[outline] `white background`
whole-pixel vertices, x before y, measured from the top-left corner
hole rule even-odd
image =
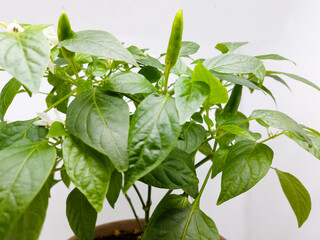
[[[68,15],[74,30],[98,29],[110,32],[127,45],[135,45],[139,47],[152,49],[151,53],[155,55],[165,52],[173,18],[178,9],[183,8],[184,14],[184,33],[183,40],[198,42],[201,47],[196,57],[210,57],[219,53],[213,48],[216,43],[226,41],[250,41],[249,45],[242,48],[239,52],[254,55],[277,53],[295,61],[297,66],[284,62],[273,63],[267,62],[268,69],[292,72],[305,77],[320,86],[320,0],[193,0],[93,0],[89,1],[79,0],[58,1],[34,0],[22,0],[8,1],[0,0],[0,21],[8,23],[15,20],[21,23],[51,23],[56,24],[63,7]],[[291,173],[300,179],[309,191],[312,199],[312,210],[309,218],[302,228],[298,229],[295,217],[281,189],[276,174],[271,170],[264,179],[248,192],[217,207],[216,202],[220,188],[219,177],[208,184],[201,202],[201,209],[214,220],[220,231],[228,240],[320,240],[320,162],[289,140],[283,137],[267,144],[275,151],[273,166]],[[286,113],[300,123],[320,130],[320,92],[302,84],[288,79],[292,92],[288,91],[284,86],[268,78],[265,83],[279,101],[276,107],[271,98],[260,93],[250,94],[247,90],[243,96],[241,111],[248,115],[256,108],[277,109]],[[62,183],[53,188],[46,220],[40,239],[45,240],[67,239],[72,234],[65,216],[65,201],[69,191]],[[44,97],[39,94],[32,100],[21,95],[15,101],[8,111],[7,120],[13,121],[34,117],[37,111],[43,111],[46,107],[40,101]],[[126,202],[122,196],[114,211],[106,204],[98,219],[98,224],[120,219],[131,218],[132,214]],[[1,72],[0,83],[2,86],[10,77]],[[160,191],[155,194],[154,205],[158,202],[164,192]],[[198,174],[202,179],[208,166],[203,166]],[[135,197],[134,192],[128,192],[131,196]]]

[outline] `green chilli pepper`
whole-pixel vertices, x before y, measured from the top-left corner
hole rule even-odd
[[[62,41],[73,35],[74,33],[71,28],[70,22],[67,15],[63,12],[60,17],[58,23],[57,33],[59,42],[60,41]],[[74,57],[75,53],[68,50],[63,47],[61,48],[63,56],[68,60],[72,59]]]
[[[223,112],[228,113],[236,114],[238,110],[238,108],[240,104],[242,94],[242,90],[243,86],[241,85],[236,84],[233,89],[231,94],[229,100],[225,106],[223,110]]]
[[[170,37],[166,54],[165,63],[165,83],[164,88],[165,86],[165,92],[167,91],[167,87],[168,79],[170,71],[172,68],[176,63],[179,56],[181,45],[183,29],[183,16],[182,9],[180,9],[177,13],[174,19],[173,23]]]

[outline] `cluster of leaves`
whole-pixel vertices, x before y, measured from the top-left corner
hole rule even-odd
[[[126,48],[108,32],[92,30],[77,32],[51,49],[42,31],[43,25],[30,26],[20,34],[0,32],[0,66],[13,76],[0,93],[0,114],[1,118],[0,137],[0,239],[37,239],[44,221],[51,187],[62,181],[69,188],[71,181],[74,187],[67,199],[67,216],[72,229],[79,239],[92,239],[97,213],[101,211],[105,198],[113,208],[121,191],[128,197],[127,192],[131,186],[139,193],[135,183],[141,181],[150,187],[163,188],[169,190],[157,207],[148,222],[151,201],[142,201],[148,223],[142,239],[220,239],[214,222],[199,207],[199,202],[208,180],[221,173],[221,191],[216,204],[221,204],[249,190],[263,178],[271,167],[274,151],[264,143],[282,134],[289,137],[316,157],[320,159],[320,134],[313,129],[300,125],[283,113],[271,110],[256,110],[248,117],[237,110],[241,97],[241,91],[229,97],[228,91],[240,90],[244,87],[252,91],[261,91],[272,96],[272,92],[263,85],[267,77],[287,85],[281,74],[319,89],[316,85],[297,75],[266,70],[262,60],[288,60],[275,54],[254,57],[233,52],[239,47],[247,43],[220,43],[215,46],[223,54],[207,59],[192,59],[191,55],[197,52],[199,45],[192,42],[182,42],[179,57],[171,71],[173,82],[164,92],[164,75],[165,65],[158,59],[147,54],[147,50],[132,46]],[[66,123],[55,122],[49,126],[36,126],[32,124],[40,118],[8,123],[4,121],[5,113],[16,95],[21,92],[37,93],[44,76],[52,87],[46,98],[48,110],[55,108],[66,114]],[[291,174],[275,169],[283,189],[297,217],[300,227],[307,218],[311,208],[310,196],[301,183]],[[196,169],[207,162],[211,162],[207,175],[199,190]],[[255,120],[268,131],[269,137],[260,141],[262,134],[250,131],[249,122]],[[71,60],[63,57],[62,47],[76,54]],[[49,61],[55,62],[54,73],[47,68]],[[175,189],[181,189],[183,194],[172,194]],[[196,156],[204,155],[203,160],[196,162]],[[277,134],[270,133],[270,128],[279,130]],[[133,103],[129,109],[129,102]]]

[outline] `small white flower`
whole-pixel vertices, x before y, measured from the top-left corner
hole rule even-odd
[[[49,71],[53,74],[54,74],[54,71],[55,65],[51,60],[51,58],[48,64]]]
[[[47,28],[43,30],[42,30],[45,36],[49,42],[51,46],[51,48],[52,48],[58,44],[58,40],[57,35],[55,32],[53,27],[51,26]]]
[[[12,23],[7,26],[7,32],[15,33],[18,34],[24,31],[24,29],[15,21],[12,22]]]
[[[45,126],[46,128],[50,128],[53,123],[57,121],[62,123],[64,124],[65,122],[61,117],[59,113],[56,109],[53,109],[55,117],[55,119],[52,119],[48,113],[42,112],[38,112],[37,115],[42,119],[40,120],[36,121],[35,120],[34,125],[42,126]]]

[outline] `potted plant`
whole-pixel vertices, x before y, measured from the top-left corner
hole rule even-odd
[[[293,74],[266,70],[262,60],[289,60],[276,54],[253,56],[233,53],[247,42],[226,42],[215,45],[222,54],[205,59],[194,59],[190,56],[198,51],[200,45],[182,40],[183,24],[181,9],[174,19],[167,52],[158,58],[151,57],[146,50],[133,46],[127,48],[108,32],[92,30],[74,32],[65,13],[60,16],[56,39],[49,25],[33,25],[13,23],[9,25],[1,23],[6,29],[0,33],[0,69],[13,75],[0,92],[0,239],[38,239],[45,217],[51,188],[56,184],[64,184],[72,189],[67,199],[66,213],[71,227],[78,239],[93,239],[97,215],[106,199],[113,207],[121,193],[125,195],[135,215],[137,227],[143,232],[142,240],[173,239],[209,239],[216,240],[220,238],[216,224],[200,208],[200,202],[207,183],[221,173],[221,192],[217,201],[219,205],[249,190],[263,178],[270,169],[276,171],[282,188],[297,218],[299,228],[310,214],[311,202],[308,192],[297,178],[272,166],[273,152],[267,142],[281,135],[285,135],[319,159],[319,134],[316,130],[299,124],[283,112],[261,109],[254,110],[249,117],[238,111],[243,88],[253,91],[261,91],[274,98],[271,91],[264,86],[264,78],[272,78],[286,85],[282,75],[292,78],[319,90],[318,86],[303,78]],[[20,93],[27,93],[31,97],[39,91],[40,84],[45,79],[51,86],[51,91],[46,94],[47,109],[36,118],[25,121],[5,122],[5,114],[15,96]],[[139,220],[127,192],[131,187],[137,192],[145,213],[144,221]],[[169,190],[151,214],[151,188],[163,188]],[[196,170],[210,162],[204,182],[199,182]],[[137,180],[145,183],[148,190],[148,200],[143,199],[136,184]],[[250,125],[254,120],[261,125],[261,132],[251,132]],[[55,111],[56,119],[52,120],[47,113],[51,110]],[[60,117],[62,113],[67,115],[65,121]]]

